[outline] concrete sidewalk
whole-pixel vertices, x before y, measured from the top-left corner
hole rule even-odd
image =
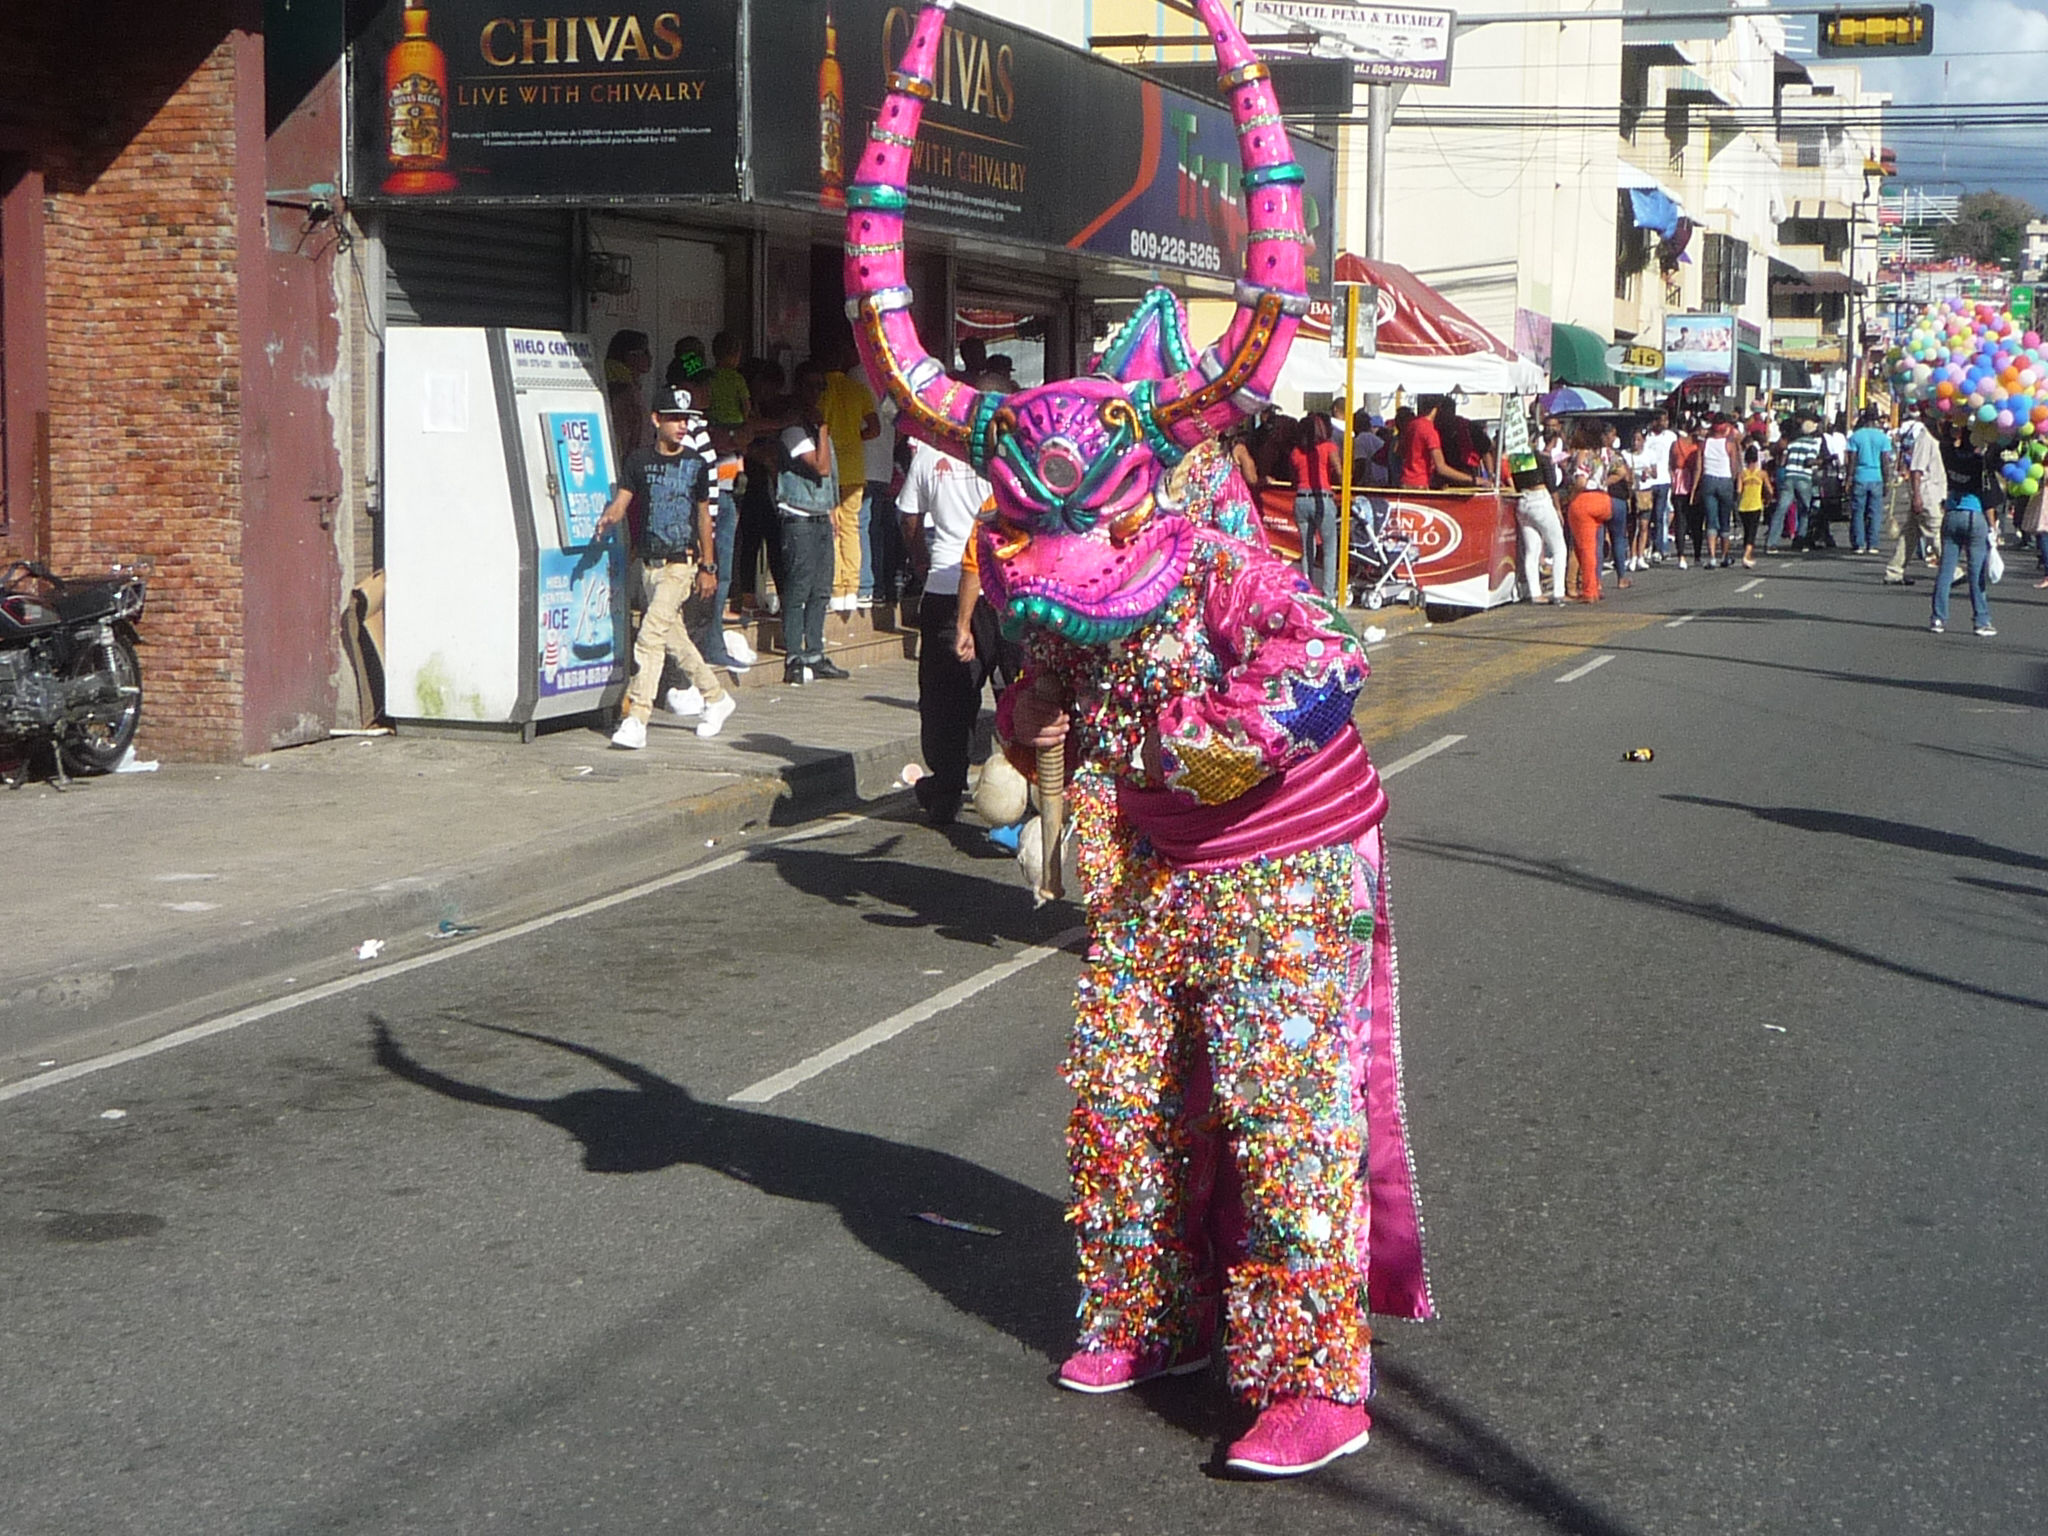
[[[718,739],[699,741],[689,723],[657,712],[644,751],[618,751],[590,724],[520,742],[514,737],[383,736],[333,739],[228,766],[163,765],[158,771],[80,780],[65,794],[40,781],[0,798],[16,871],[0,951],[0,1083],[149,1038],[271,995],[398,959],[654,878],[794,823],[891,794],[907,765],[920,762],[915,661],[887,655],[855,666],[851,680],[785,687],[770,657],[739,688],[740,707]],[[1421,614],[1392,610],[1352,617],[1395,634],[1421,626]],[[366,940],[380,945],[372,961],[356,958]]]
[[[683,867],[735,841],[889,792],[918,753],[916,663],[899,657],[856,667],[850,680],[784,687],[777,666],[758,666],[738,693],[741,705],[718,739],[699,741],[690,723],[657,711],[646,750],[615,751],[597,728],[581,725],[537,738],[393,736],[338,738],[224,767],[164,764],[158,771],[80,780],[65,794],[40,781],[0,797],[15,868],[0,954],[0,1081],[23,1076],[54,1056],[69,1061],[239,1004],[241,990],[293,980],[307,986],[364,965],[355,952],[366,941],[382,941],[385,962],[446,942],[441,927],[499,926]]]

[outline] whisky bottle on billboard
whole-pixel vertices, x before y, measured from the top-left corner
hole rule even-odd
[[[403,34],[387,55],[385,74],[387,158],[390,169],[382,188],[388,194],[413,195],[453,192],[460,182],[449,170],[447,61],[443,50],[429,37],[429,12],[425,6],[408,4],[403,8]]]
[[[827,208],[845,208],[844,127],[844,92],[842,70],[837,55],[837,28],[832,12],[828,6],[825,21],[825,51],[819,67],[817,82],[819,122],[819,167],[822,205]]]

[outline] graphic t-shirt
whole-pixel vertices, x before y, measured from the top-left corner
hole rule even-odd
[[[901,514],[921,521],[931,562],[925,589],[935,595],[953,595],[959,592],[963,558],[970,545],[978,517],[992,489],[967,463],[919,443],[897,501]]]
[[[636,451],[626,459],[621,482],[645,513],[638,546],[645,558],[684,558],[697,556],[697,505],[710,499],[712,470],[700,454],[686,449],[670,457],[650,448]]]

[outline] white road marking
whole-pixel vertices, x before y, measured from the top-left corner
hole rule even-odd
[[[1557,683],[1569,683],[1581,679],[1605,665],[1617,659],[1617,655],[1613,653],[1599,655],[1581,666],[1555,679]]]
[[[761,848],[805,842],[840,833],[871,818],[854,813],[758,843],[693,867],[637,885],[629,889],[398,962],[315,986],[181,1029],[132,1047],[57,1068],[0,1087],[1,1103],[189,1044],[308,1005],[522,938],[561,923],[589,916],[739,865]]]
[[[1034,946],[817,1053],[794,1066],[731,1094],[728,1103],[763,1104],[932,1018],[957,1007],[983,991],[1057,954],[1085,936],[1085,929],[1075,928],[1058,935],[1048,945]],[[1381,780],[1393,777],[1468,739],[1465,734],[1448,734],[1380,769]]]
[[[1380,779],[1385,780],[1405,771],[1467,739],[1464,734],[1451,734],[1440,738],[1426,746],[1402,757],[1380,770]]]
[[[1666,623],[1664,627],[1674,629],[1689,623],[1699,617],[1699,611],[1693,611],[1685,614],[1673,620]]]
[[[1764,578],[1759,577],[1752,579],[1736,589],[1736,595],[1740,595],[1751,591],[1763,584]]]
[[[765,1104],[797,1086],[969,1000],[981,992],[1065,950],[1068,945],[1086,936],[1079,926],[1059,934],[1049,944],[1030,947],[1009,958],[802,1061],[792,1067],[757,1082],[731,1095],[728,1102],[743,1104]]]

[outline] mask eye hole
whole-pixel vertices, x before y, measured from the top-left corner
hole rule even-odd
[[[1038,467],[1040,479],[1046,487],[1056,495],[1063,497],[1070,495],[1080,487],[1085,475],[1085,469],[1076,455],[1064,446],[1055,446],[1047,449],[1041,456]]]

